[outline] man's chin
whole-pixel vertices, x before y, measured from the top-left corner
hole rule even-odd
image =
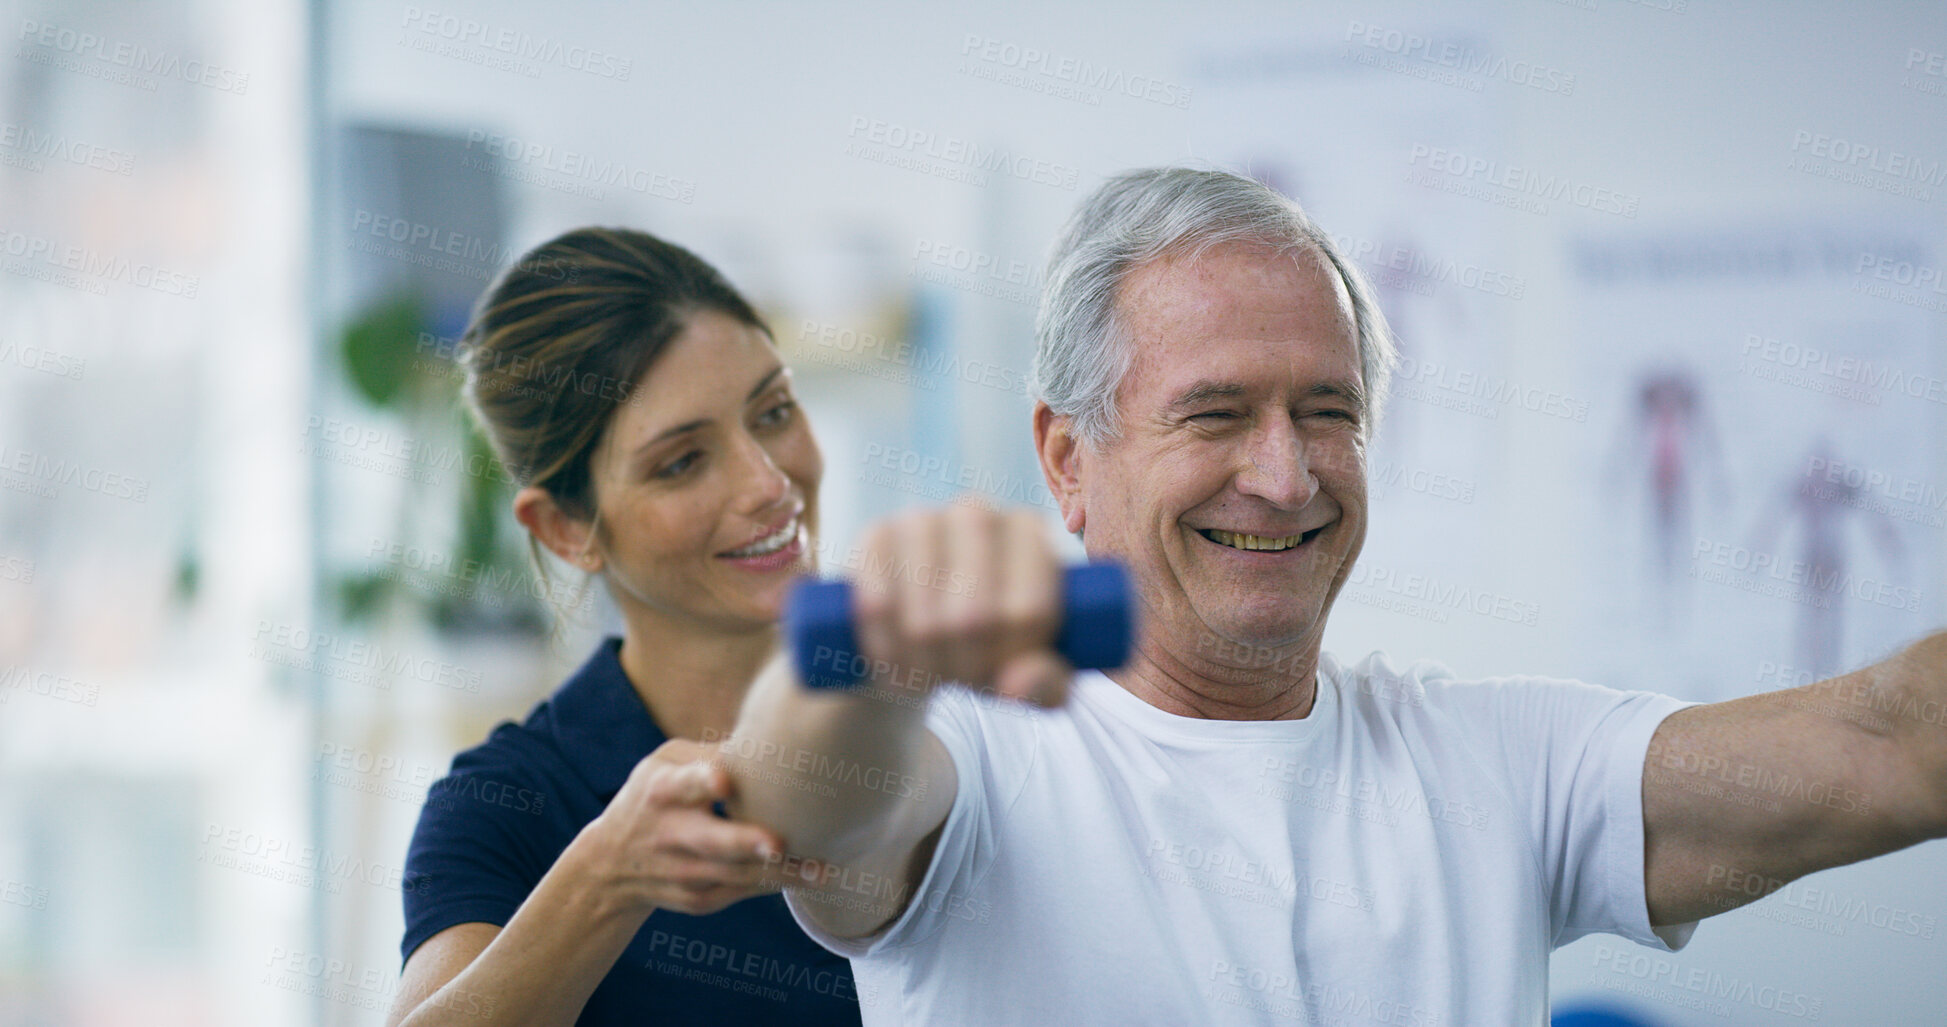
[[[1278,616],[1240,617],[1236,610],[1228,610],[1223,616],[1204,619],[1212,635],[1221,640],[1220,647],[1229,649],[1232,655],[1245,654],[1262,660],[1273,661],[1303,647],[1316,638],[1312,619],[1285,613]],[[1226,658],[1218,662],[1234,662]]]

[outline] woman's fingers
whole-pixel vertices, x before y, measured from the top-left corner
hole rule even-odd
[[[730,778],[721,768],[712,763],[700,760],[659,769],[651,778],[648,797],[650,804],[662,806],[690,806],[705,805],[730,796]]]
[[[646,759],[657,764],[672,764],[679,765],[709,758],[715,751],[715,746],[699,741],[685,738],[674,738],[667,740],[653,751]]]
[[[707,814],[684,813],[669,815],[665,833],[668,848],[692,857],[717,861],[729,865],[758,865],[778,859],[783,851],[783,845],[772,832],[755,825],[723,820]]]

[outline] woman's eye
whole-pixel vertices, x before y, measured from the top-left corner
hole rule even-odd
[[[797,404],[792,400],[785,400],[766,410],[758,419],[761,425],[769,426],[780,425],[788,422]]]
[[[692,467],[701,457],[700,451],[691,451],[664,465],[655,472],[655,477],[664,479],[677,477]]]

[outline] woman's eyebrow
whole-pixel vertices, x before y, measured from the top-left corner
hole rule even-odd
[[[640,459],[644,452],[667,440],[708,426],[710,422],[708,418],[694,420],[675,426],[642,443],[635,451],[631,459]],[[765,375],[747,395],[746,402],[754,400],[764,392],[786,369],[781,363]]]
[[[786,371],[785,365],[780,364],[775,367],[762,378],[758,382],[748,394],[746,398],[747,403],[756,399],[769,387],[771,383]]]

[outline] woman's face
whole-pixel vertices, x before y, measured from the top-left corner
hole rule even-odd
[[[624,400],[590,461],[603,530],[602,547],[607,577],[619,604],[638,604],[660,614],[739,631],[776,622],[792,579],[811,570],[822,456],[792,392],[790,375],[765,333],[719,312],[696,313]]]

